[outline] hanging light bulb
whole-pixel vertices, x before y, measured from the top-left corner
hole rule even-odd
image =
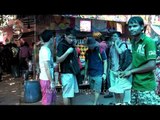
[[[20,31],[17,31],[18,36],[20,33]]]

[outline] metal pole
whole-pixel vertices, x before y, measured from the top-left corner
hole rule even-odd
[[[36,44],[36,16],[34,16],[34,40],[33,53],[33,79],[36,79],[36,53],[37,49]]]

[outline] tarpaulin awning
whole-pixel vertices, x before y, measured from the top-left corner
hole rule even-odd
[[[157,34],[160,35],[160,26],[152,25],[151,26],[152,30]]]

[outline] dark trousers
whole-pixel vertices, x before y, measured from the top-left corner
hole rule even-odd
[[[82,74],[81,76],[81,73],[77,74],[76,76],[77,80],[79,86],[80,83],[81,85],[83,80],[84,79]]]
[[[19,77],[20,75],[19,66],[17,65],[11,65],[11,73],[13,77]]]
[[[102,85],[101,90],[102,94],[104,91],[105,93],[108,88],[107,85],[107,80],[103,81],[102,79]]]
[[[0,65],[0,81],[2,81],[2,67]]]
[[[20,65],[20,70],[28,70],[28,64],[26,58],[20,58],[20,62],[19,67]]]

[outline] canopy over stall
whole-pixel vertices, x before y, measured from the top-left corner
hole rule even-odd
[[[157,34],[160,35],[160,26],[152,25],[151,26],[152,30]]]

